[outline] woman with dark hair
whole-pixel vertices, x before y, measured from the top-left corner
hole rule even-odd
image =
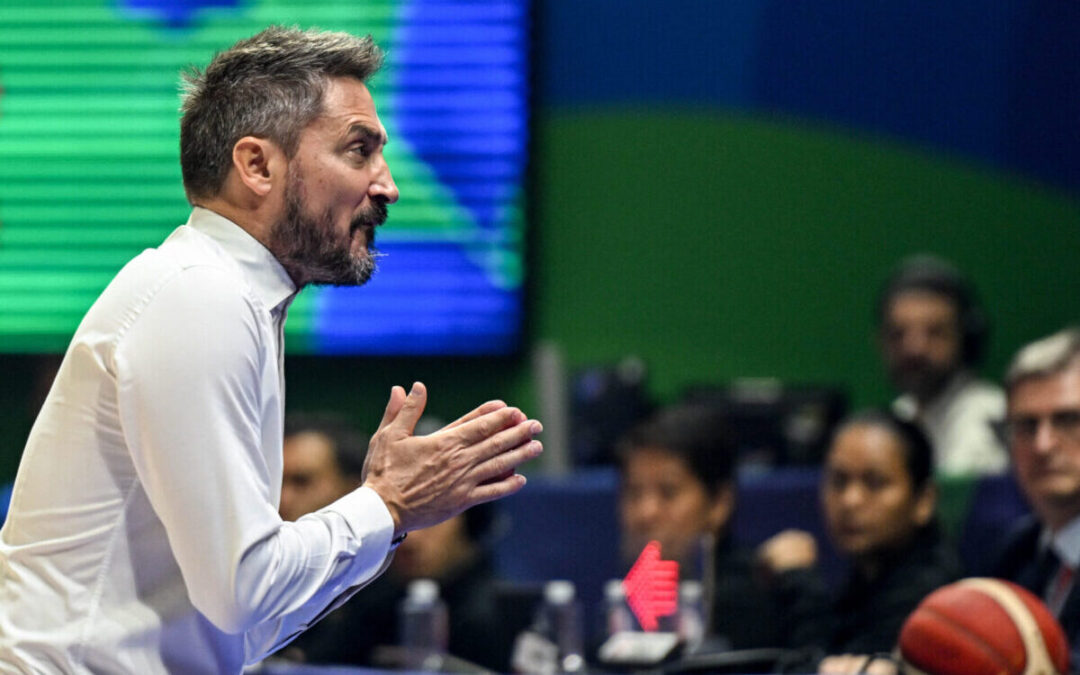
[[[683,578],[700,578],[708,592],[705,600],[708,625],[707,650],[742,649],[779,646],[779,641],[773,630],[777,616],[769,592],[756,581],[754,573],[754,551],[738,546],[729,532],[736,503],[735,447],[722,418],[710,408],[689,404],[668,407],[630,430],[616,445],[620,474],[618,510],[622,551],[627,568],[650,540],[660,543],[663,559],[678,561]]]
[[[850,562],[850,573],[839,590],[831,599],[816,568],[817,551],[815,539],[805,532],[785,531],[763,543],[758,557],[768,574],[777,599],[790,609],[787,618],[791,647],[817,647],[822,654],[889,652],[893,648],[904,620],[926,594],[962,576],[958,555],[944,537],[935,518],[937,493],[932,473],[933,454],[928,440],[916,426],[875,410],[857,415],[840,424],[826,456],[821,488],[821,500],[829,536],[837,551]]]

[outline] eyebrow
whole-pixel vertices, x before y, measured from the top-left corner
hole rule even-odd
[[[362,136],[367,140],[376,142],[380,145],[386,145],[389,141],[388,137],[380,130],[378,130],[366,124],[360,123],[354,123],[348,128],[346,136],[350,137],[357,133]]]

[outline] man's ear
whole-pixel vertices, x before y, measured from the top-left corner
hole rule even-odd
[[[233,148],[232,156],[233,168],[241,183],[256,196],[263,197],[269,195],[275,183],[283,180],[286,165],[283,154],[276,144],[267,139],[250,136],[245,136],[237,141]]]

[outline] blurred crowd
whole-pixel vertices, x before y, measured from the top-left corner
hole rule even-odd
[[[683,578],[695,584],[679,601],[701,603],[697,629],[678,622],[666,627],[680,636],[683,653],[747,655],[727,662],[731,671],[858,672],[872,655],[893,653],[904,621],[928,593],[974,573],[1015,581],[1041,598],[1063,627],[1073,652],[1080,648],[1080,591],[1074,591],[1072,572],[1080,562],[1080,329],[1068,328],[1020,348],[1000,384],[977,376],[988,337],[988,322],[971,283],[947,261],[921,255],[902,262],[882,288],[876,309],[882,361],[897,396],[889,407],[842,413],[819,424],[820,445],[774,451],[771,460],[801,461],[819,467],[819,496],[826,542],[800,529],[783,528],[754,548],[738,544],[731,532],[740,472],[761,470],[760,448],[748,448],[746,423],[727,399],[695,391],[673,404],[652,408],[625,392],[613,392],[617,404],[592,433],[588,462],[617,468],[620,557],[624,574],[649,542],[658,543],[663,559],[677,562]],[[494,511],[479,507],[432,529],[413,533],[400,548],[387,574],[279,655],[300,662],[395,666],[393,646],[403,644],[401,614],[411,582],[433,579],[448,612],[444,649],[462,663],[496,671],[543,672],[520,635],[537,629],[508,617],[505,596],[513,585],[499,579],[490,556]],[[292,418],[287,430],[281,515],[294,520],[335,500],[359,484],[365,440],[337,419]],[[939,518],[940,479],[1009,474],[1013,475],[1032,510],[990,549],[979,552],[980,570],[966,568]],[[616,631],[641,630],[639,622],[612,617],[598,635],[579,625],[583,664],[603,660],[602,643]],[[844,574],[835,580],[823,573],[820,557],[826,547],[842,560]],[[616,584],[607,594],[625,607],[625,595]]]
[[[1021,347],[998,383],[978,377],[988,337],[988,321],[970,281],[947,261],[921,255],[902,262],[881,289],[875,312],[883,367],[897,395],[888,407],[851,411],[828,390],[810,392],[817,418],[788,421],[783,441],[762,455],[766,425],[748,415],[731,389],[693,390],[671,405],[651,406],[634,387],[605,384],[606,404],[581,401],[574,414],[592,414],[593,425],[579,425],[574,452],[580,464],[608,466],[616,473],[620,574],[627,574],[646,546],[656,545],[663,560],[677,562],[681,580],[675,617],[660,626],[677,640],[653,655],[635,651],[640,662],[728,654],[730,660],[707,662],[712,672],[861,672],[874,655],[894,654],[903,623],[928,593],[973,574],[1014,581],[1040,598],[1065,631],[1074,665],[1080,660],[1080,592],[1072,581],[1080,559],[1080,328],[1067,328]],[[467,671],[536,672],[631,668],[610,657],[614,635],[641,632],[642,622],[628,611],[626,589],[616,581],[605,589],[606,624],[597,629],[578,616],[576,644],[564,645],[540,612],[545,603],[573,600],[573,586],[526,587],[500,577],[492,555],[502,527],[497,506],[485,503],[437,526],[410,533],[394,556],[387,572],[276,655],[274,661]],[[293,414],[286,420],[280,516],[292,522],[329,505],[361,486],[368,437],[337,415]],[[748,547],[732,535],[733,516],[740,502],[739,478],[750,472],[767,481],[770,466],[801,463],[815,472],[824,538],[796,527],[780,527],[762,542]],[[939,517],[942,480],[1011,476],[1031,510],[966,565]],[[428,640],[443,657],[437,664],[409,662],[401,648],[417,638],[405,609],[420,596],[439,603],[442,624]],[[842,575],[829,575],[823,552],[839,558]],[[424,418],[420,427],[439,428],[443,422]],[[558,660],[568,648],[578,661]]]

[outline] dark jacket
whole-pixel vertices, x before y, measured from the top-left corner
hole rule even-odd
[[[816,647],[823,654],[858,653],[865,654],[891,651],[894,647],[904,620],[927,594],[962,577],[962,569],[956,550],[945,538],[935,523],[919,531],[907,546],[882,557],[881,566],[872,578],[853,568],[838,592],[830,598],[824,583],[815,570],[797,570],[781,574],[777,586],[778,600],[790,610],[784,620],[789,647]]]
[[[1032,514],[1021,519],[1006,538],[991,570],[992,576],[1012,581],[1026,588],[1041,598],[1049,579],[1046,573],[1053,570],[1041,571],[1037,563],[1040,555],[1039,540],[1042,529],[1041,524]],[[1070,648],[1070,673],[1080,673],[1080,584],[1074,584],[1057,618],[1061,624]]]
[[[783,638],[779,627],[780,613],[770,592],[755,575],[754,554],[752,550],[736,546],[729,536],[718,542],[715,553],[715,589],[713,602],[710,640],[714,646],[725,646],[731,649],[744,649],[783,646]]]
[[[375,651],[378,646],[399,644],[399,625],[398,608],[405,595],[405,586],[388,573],[360,591],[346,603],[300,636],[280,653],[287,658],[308,663],[376,666]],[[481,555],[439,579],[440,593],[447,606],[449,619],[449,653],[498,672],[508,672],[511,643],[507,640],[493,637],[502,634],[496,609],[495,576],[489,556]]]

